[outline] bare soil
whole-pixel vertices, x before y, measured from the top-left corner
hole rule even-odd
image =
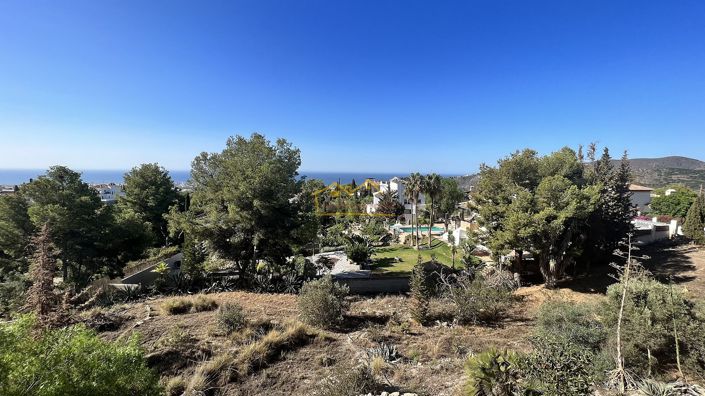
[[[311,394],[321,380],[342,367],[348,367],[366,357],[366,350],[383,342],[396,345],[402,359],[384,370],[384,376],[389,382],[389,389],[431,395],[458,395],[464,382],[463,365],[467,355],[493,347],[527,351],[537,309],[548,299],[564,299],[581,304],[599,301],[611,279],[607,275],[611,269],[607,268],[590,276],[570,279],[555,290],[548,290],[541,286],[524,287],[516,292],[517,302],[503,319],[495,325],[458,326],[444,321],[449,307],[436,300],[431,307],[438,320],[425,327],[412,323],[407,309],[408,297],[399,295],[372,297],[350,296],[350,309],[342,328],[325,332],[325,337],[317,337],[312,342],[284,352],[245,378],[221,388],[221,395],[270,395]],[[110,312],[125,318],[118,329],[101,333],[104,338],[113,340],[139,334],[143,346],[150,355],[150,362],[166,377],[180,375],[188,380],[197,365],[213,356],[237,349],[237,343],[216,328],[215,311],[177,315],[164,315],[159,308],[165,297],[110,308]],[[644,264],[658,277],[665,280],[672,276],[673,281],[686,287],[694,298],[705,298],[705,251],[686,246],[651,247],[647,253],[652,257]],[[297,319],[297,296],[285,294],[259,294],[244,292],[230,292],[207,295],[219,303],[236,302],[243,306],[250,320],[281,324]],[[164,339],[174,328],[191,337],[184,345],[164,348]]]

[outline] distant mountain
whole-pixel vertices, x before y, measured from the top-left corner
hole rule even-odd
[[[638,184],[656,188],[666,186],[670,184],[683,184],[695,190],[699,189],[701,185],[705,185],[705,162],[695,159],[679,156],[670,156],[659,158],[637,158],[629,160],[635,183]]]
[[[672,184],[682,184],[687,186],[694,190],[699,190],[701,185],[705,186],[705,161],[679,156],[670,156],[658,158],[637,158],[629,160],[634,179],[634,183],[655,188],[662,187]],[[476,185],[479,179],[479,173],[455,177],[458,182],[460,188],[465,191],[469,191],[472,187]],[[620,161],[615,159],[614,164],[618,166]]]

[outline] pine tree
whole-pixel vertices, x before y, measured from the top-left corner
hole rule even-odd
[[[430,294],[429,288],[428,288],[426,275],[421,256],[419,254],[417,262],[413,269],[410,281],[411,297],[411,304],[410,309],[412,318],[422,325],[427,321],[428,317]]]
[[[701,193],[693,203],[688,211],[683,227],[684,234],[698,244],[705,244],[705,196]]]
[[[27,293],[27,307],[36,314],[38,323],[46,325],[56,301],[53,289],[53,280],[56,269],[56,251],[51,239],[48,226],[44,225],[38,234],[32,238],[32,245],[36,248],[30,268],[29,276],[32,283]]]

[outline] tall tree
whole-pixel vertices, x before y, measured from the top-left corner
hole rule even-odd
[[[599,197],[594,210],[588,219],[589,231],[585,233],[584,254],[578,259],[588,267],[594,263],[598,264],[607,263],[611,260],[612,253],[618,248],[620,243],[631,229],[631,221],[635,215],[635,211],[632,205],[628,188],[631,178],[631,172],[625,152],[618,168],[615,168],[608,149],[604,148],[602,155],[598,161],[595,157],[596,145],[591,144],[588,153],[588,157],[591,162],[585,168],[585,176],[586,184],[593,186],[599,190]]]
[[[27,293],[27,307],[37,315],[37,319],[40,324],[46,324],[55,302],[53,279],[56,268],[56,257],[55,248],[51,240],[48,225],[43,225],[39,233],[32,238],[32,244],[35,250],[30,270],[29,277],[32,283]]]
[[[241,136],[229,138],[223,151],[219,153],[203,153],[196,157],[192,164],[191,179],[193,187],[191,206],[187,212],[170,214],[170,220],[173,224],[172,230],[184,229],[196,239],[207,243],[210,249],[222,257],[234,262],[246,281],[255,271],[257,260],[261,259],[277,265],[287,265],[286,258],[292,254],[293,246],[302,243],[298,239],[304,226],[299,212],[301,208],[296,198],[301,190],[302,182],[297,179],[301,153],[283,138],[272,144],[263,135],[255,133],[249,139]]]
[[[536,152],[532,150],[517,152],[499,162],[496,168],[483,166],[475,197],[480,207],[480,222],[488,229],[490,245],[496,254],[512,251],[516,251],[515,274],[520,271],[523,252],[527,250],[532,251],[538,259],[539,267],[548,287],[554,287],[557,280],[561,278],[567,266],[571,264],[580,252],[583,224],[594,208],[598,195],[597,187],[584,185],[583,168],[575,152],[568,147],[544,157],[538,157]]]
[[[142,217],[151,224],[153,234],[159,238],[160,244],[166,245],[168,236],[167,221],[165,217],[171,206],[177,204],[178,192],[167,170],[156,163],[150,163],[134,167],[124,175],[124,186],[125,196],[120,199],[119,203],[130,209]]]
[[[0,196],[0,282],[5,281],[9,277],[27,272],[28,263],[29,247],[30,238],[34,231],[34,226],[28,214],[29,202],[20,192],[13,194]]]
[[[705,244],[705,197],[702,192],[701,192],[691,206],[688,211],[683,227],[684,234],[696,243],[701,244]]]
[[[442,187],[441,188],[440,198],[438,208],[440,214],[443,218],[445,226],[445,231],[448,232],[449,223],[452,216],[458,208],[458,204],[465,199],[465,195],[458,185],[457,181],[453,178],[443,178],[441,182]]]
[[[428,239],[428,244],[429,250],[431,247],[431,239],[432,227],[435,219],[434,212],[435,201],[441,192],[442,191],[441,178],[438,174],[433,173],[426,176],[424,186],[424,192],[430,200],[429,218]]]
[[[395,219],[399,216],[403,214],[404,210],[403,205],[399,202],[397,192],[393,191],[386,190],[381,192],[380,191],[378,204],[376,209],[376,213],[382,214],[391,219]]]
[[[80,174],[62,166],[54,166],[44,175],[22,187],[20,193],[28,200],[28,215],[36,229],[47,224],[53,242],[59,251],[57,258],[60,262],[64,280],[81,285],[86,284],[91,278],[105,276],[112,277],[121,274],[122,267],[126,262],[143,254],[144,241],[149,239],[149,232],[144,223],[133,214],[119,211],[111,205],[103,205],[97,195],[95,190],[81,180]]]
[[[408,178],[406,182],[405,194],[407,199],[411,200],[412,210],[412,237],[415,241],[414,247],[418,250],[419,239],[418,230],[419,226],[418,221],[418,216],[417,205],[419,198],[419,196],[423,186],[423,177],[418,173],[412,173]]]

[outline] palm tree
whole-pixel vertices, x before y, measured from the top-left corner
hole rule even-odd
[[[429,213],[430,213],[428,233],[428,244],[429,250],[431,247],[431,234],[432,228],[434,221],[434,199],[442,192],[441,178],[438,174],[432,173],[425,177],[424,189],[424,193],[430,198],[431,204]]]
[[[406,187],[405,194],[407,198],[411,200],[412,204],[412,227],[414,226],[414,219],[416,219],[415,231],[412,229],[412,234],[414,231],[416,233],[415,244],[416,249],[418,250],[418,217],[416,209],[417,205],[418,198],[422,188],[423,178],[419,173],[412,173],[409,177],[406,183]]]

